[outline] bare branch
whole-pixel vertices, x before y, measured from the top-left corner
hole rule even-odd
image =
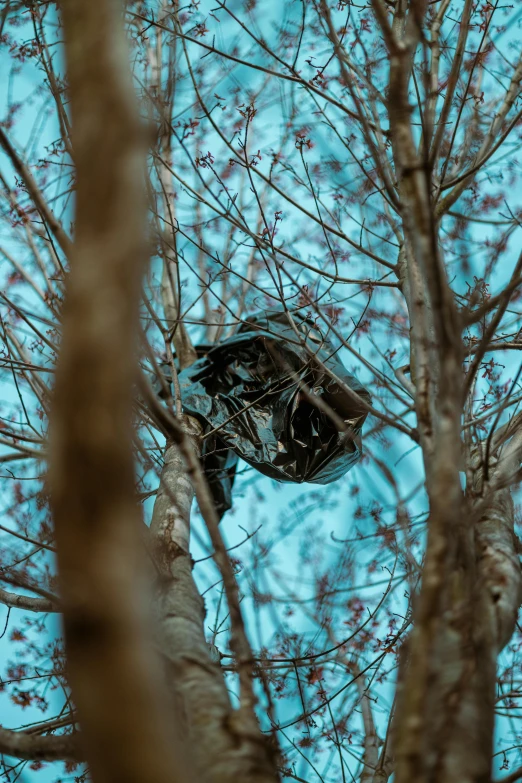
[[[43,736],[39,736],[27,731],[14,731],[0,727],[0,753],[20,759],[39,761],[45,761],[68,760],[79,761],[83,759],[83,752],[78,734],[70,734]]]

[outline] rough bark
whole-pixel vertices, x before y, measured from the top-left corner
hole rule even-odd
[[[491,781],[497,656],[513,634],[521,598],[522,584],[520,566],[515,548],[513,504],[509,489],[495,491],[486,508],[474,524],[474,515],[471,509],[467,520],[474,529],[474,536],[470,546],[475,558],[475,567],[469,576],[471,583],[467,606],[464,606],[465,622],[469,627],[467,644],[464,634],[458,639],[459,627],[455,627],[455,637],[461,648],[454,651],[453,668],[460,666],[461,675],[453,691],[448,697],[448,704],[441,717],[446,723],[440,755],[440,781]]]
[[[12,608],[22,609],[26,611],[50,613],[59,611],[57,604],[51,600],[46,598],[30,596],[10,592],[0,588],[0,602],[6,606]]]
[[[442,270],[436,243],[437,230],[430,201],[428,175],[414,156],[415,144],[408,134],[406,113],[391,112],[405,138],[395,140],[401,175],[401,194],[406,238],[413,251],[407,261],[422,278],[421,288],[429,297],[429,308],[424,307],[424,298],[416,295],[413,283],[406,292],[414,335],[415,365],[426,373],[417,379],[416,404],[429,500],[428,538],[421,591],[414,609],[415,626],[409,645],[408,661],[399,700],[395,742],[397,783],[431,781],[467,783],[490,780],[497,654],[512,634],[520,599],[520,572],[514,548],[512,503],[507,489],[495,490],[487,502],[479,498],[481,512],[471,490],[465,498],[460,485],[459,471],[463,465],[460,428],[463,394],[462,352],[460,342],[460,327],[453,299]]]
[[[399,175],[404,230],[408,247],[409,287],[404,289],[412,322],[414,361],[417,370],[416,409],[425,467],[430,508],[428,538],[421,591],[414,609],[415,627],[410,640],[408,662],[399,699],[395,746],[397,764],[396,777],[398,783],[422,782],[467,783],[490,780],[497,654],[512,634],[520,597],[520,576],[513,541],[513,517],[509,490],[496,491],[478,517],[472,494],[465,498],[460,485],[463,446],[460,437],[463,390],[462,350],[459,320],[439,255],[437,235],[438,231],[430,195],[430,176],[416,152],[404,89],[405,53],[393,55],[390,80],[396,82],[390,117],[395,136],[394,149]],[[416,276],[420,276],[420,285],[415,285]]]
[[[78,761],[83,759],[78,734],[73,734],[46,736],[37,736],[27,731],[15,731],[8,729],[0,728],[0,753],[20,759],[40,761],[71,760]]]
[[[520,575],[513,543],[513,517],[509,490],[496,490],[486,503],[480,498],[480,509],[471,490],[464,496],[458,475],[462,467],[461,418],[464,395],[461,325],[440,255],[437,217],[433,199],[432,173],[427,156],[417,149],[412,128],[408,92],[414,53],[417,48],[426,2],[414,4],[403,28],[388,28],[387,15],[377,0],[373,4],[390,52],[390,88],[389,117],[400,198],[406,250],[398,266],[410,316],[417,419],[424,460],[429,506],[428,537],[421,590],[414,607],[415,626],[408,644],[407,663],[401,676],[394,743],[397,783],[465,783],[489,781],[493,733],[496,657],[513,630],[520,594]]]
[[[427,151],[418,150],[412,129],[409,90],[413,62],[427,5],[424,1],[413,4],[403,23],[389,27],[385,6],[376,0],[372,3],[390,54],[389,116],[406,250],[399,262],[400,283],[407,300],[412,330],[412,362],[416,385],[415,403],[429,499],[428,537],[421,590],[414,607],[415,626],[408,643],[407,662],[401,676],[394,741],[397,783],[465,783],[489,781],[493,733],[494,695],[497,653],[511,634],[518,605],[519,581],[513,559],[512,516],[509,497],[495,493],[479,513],[472,491],[465,498],[458,473],[462,467],[461,418],[464,395],[461,325],[440,255],[437,218],[433,197],[432,172]]]
[[[165,696],[160,661],[152,645],[140,541],[141,512],[135,495],[132,438],[133,386],[138,373],[137,342],[141,280],[147,257],[145,183],[146,140],[133,95],[124,36],[122,7],[117,0],[92,0],[88,3],[64,0],[62,7],[76,171],[76,227],[63,318],[63,339],[58,363],[51,426],[49,475],[67,656],[68,676],[82,731],[82,750],[87,758],[93,780],[100,783],[197,780],[194,774],[187,775],[174,719]]]
[[[490,627],[496,653],[500,652],[509,641],[514,631],[519,607],[522,601],[522,575],[519,556],[519,543],[514,531],[514,506],[509,487],[496,491],[475,527],[475,549],[478,566],[478,574],[483,594],[484,608],[486,613],[485,618]]]
[[[474,516],[473,507],[469,507],[464,522],[473,533],[463,545],[471,557],[460,558],[449,581],[449,589],[443,590],[445,597],[440,616],[430,619],[435,629],[430,646],[416,652],[430,673],[429,682],[417,681],[412,670],[407,673],[401,695],[402,725],[397,735],[397,779],[472,783],[490,781],[493,738],[497,655],[512,636],[522,595],[522,579],[513,529],[514,522],[513,503],[508,488],[495,491],[479,517]],[[423,631],[417,628],[410,642],[415,644]],[[411,655],[408,666],[418,665]]]
[[[199,774],[207,783],[228,783],[235,779],[249,783],[274,782],[277,777],[271,751],[258,726],[241,712],[232,708],[223,675],[218,663],[212,657],[204,632],[205,607],[203,598],[199,594],[192,573],[193,563],[188,549],[191,507],[195,490],[187,472],[187,465],[178,445],[171,442],[166,446],[165,459],[151,524],[151,533],[159,571],[156,604],[161,630],[161,648],[166,661],[168,679],[177,709],[183,720],[186,740],[190,747],[197,748],[197,763]],[[195,452],[200,453],[199,438],[202,427],[193,419],[186,416],[182,424]]]

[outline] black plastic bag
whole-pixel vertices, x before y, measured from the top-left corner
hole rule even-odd
[[[220,516],[232,505],[231,493],[238,456],[268,477],[281,481],[327,484],[341,477],[359,460],[361,453],[360,432],[368,411],[364,403],[370,403],[370,394],[344,367],[331,343],[325,339],[313,320],[297,313],[292,316],[298,335],[283,310],[266,310],[248,318],[248,322],[241,325],[235,335],[212,347],[191,366],[178,374],[184,412],[199,419],[205,427],[202,454],[203,464]],[[318,396],[348,428],[341,432],[323,409],[312,403]],[[319,362],[360,398],[352,396],[320,366]]]

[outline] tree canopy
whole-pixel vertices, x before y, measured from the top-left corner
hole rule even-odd
[[[522,256],[520,252],[521,10],[514,5],[468,0],[193,2],[91,0],[89,4],[5,1],[0,16],[4,82],[0,107],[1,347],[0,470],[2,488],[0,602],[4,605],[1,750],[4,780],[146,780],[155,777],[210,781],[388,781],[514,781],[522,777],[520,631],[516,618],[522,597],[518,536],[522,446],[520,373]],[[183,408],[178,375],[268,309],[279,310],[290,326],[304,317],[332,344],[335,356],[368,391],[361,460],[343,477],[328,485],[277,483],[240,461],[230,508],[220,522],[199,459],[209,432]],[[332,419],[331,407],[289,369],[284,381]],[[327,373],[308,343],[300,341],[307,363]]]

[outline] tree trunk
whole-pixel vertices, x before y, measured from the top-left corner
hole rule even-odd
[[[169,684],[178,713],[182,718],[187,745],[195,749],[194,756],[201,778],[210,783],[230,783],[235,780],[247,783],[274,783],[277,777],[270,747],[257,725],[232,708],[222,672],[218,663],[213,660],[204,633],[205,607],[203,598],[199,594],[192,573],[193,564],[189,551],[190,512],[195,492],[178,445],[167,443],[163,468],[151,524],[154,551],[159,573],[156,597],[161,636],[161,648],[166,661]],[[184,417],[183,426],[197,454],[200,450],[201,425],[192,417]]]
[[[410,641],[411,651],[399,694],[399,724],[396,737],[397,779],[399,783],[425,781],[445,783],[489,783],[491,775],[497,656],[512,635],[522,595],[522,582],[514,532],[514,511],[509,489],[498,489],[474,524],[474,511],[470,502],[459,536],[459,547],[440,584],[439,611],[431,617],[421,617]],[[418,676],[420,670],[427,676]]]
[[[82,746],[94,783],[140,783],[197,780],[196,775],[187,772],[173,714],[162,687],[161,662],[152,645],[152,629],[146,610],[146,579],[140,537],[141,515],[135,492],[132,421],[133,391],[138,372],[137,349],[141,280],[147,260],[145,183],[146,139],[134,98],[123,28],[123,8],[117,0],[90,0],[86,3],[66,0],[61,4],[70,95],[76,177],[76,226],[63,318],[63,331],[51,420],[49,481],[54,520],[69,681],[80,724]]]

